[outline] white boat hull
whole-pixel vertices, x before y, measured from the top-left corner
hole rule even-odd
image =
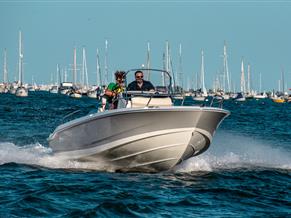
[[[28,90],[27,89],[23,87],[20,87],[16,89],[15,94],[16,96],[21,97],[27,97],[28,95]]]
[[[165,108],[119,109],[105,112],[89,116],[72,121],[57,128],[49,138],[49,143],[56,155],[63,159],[76,160],[88,162],[101,162],[112,170],[131,171],[142,171],[157,172],[171,169],[174,166],[186,159],[204,152],[209,146],[216,128],[223,119],[228,115],[227,111],[220,109],[193,107],[174,107],[172,108]]]
[[[71,96],[69,97],[76,98],[82,98],[82,94],[77,93],[73,93],[69,95]]]

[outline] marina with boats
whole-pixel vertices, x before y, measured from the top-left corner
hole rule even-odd
[[[200,73],[195,73],[191,84],[189,83],[186,85],[182,65],[182,43],[179,44],[179,56],[177,66],[177,70],[175,70],[169,42],[166,40],[166,47],[163,56],[163,69],[171,74],[173,81],[172,88],[174,92],[173,97],[180,100],[190,96],[194,101],[203,102],[209,97],[214,96],[218,96],[224,100],[232,100],[242,102],[251,99],[270,99],[276,103],[287,103],[291,101],[290,93],[288,91],[283,69],[278,82],[278,88],[270,90],[262,90],[262,73],[259,73],[259,80],[256,80],[252,74],[250,64],[247,64],[247,74],[245,70],[244,58],[241,59],[239,90],[235,86],[236,82],[231,77],[228,64],[228,58],[226,42],[224,42],[223,51],[223,68],[221,73],[217,74],[212,82],[212,86],[207,88],[205,84],[206,79],[211,84],[205,73],[204,52],[202,48],[201,53]],[[10,82],[8,73],[7,52],[6,47],[3,53],[3,79],[0,85],[0,93],[10,93],[20,97],[27,97],[29,92],[34,91],[48,91],[52,94],[64,94],[74,98],[80,98],[84,96],[92,98],[100,99],[103,94],[109,82],[108,61],[108,40],[105,40],[105,45],[104,68],[101,69],[99,50],[97,48],[96,59],[96,66],[95,79],[89,78],[88,73],[86,54],[86,49],[82,46],[82,64],[77,64],[77,47],[73,48],[73,62],[70,68],[65,67],[61,68],[60,64],[56,64],[56,72],[51,74],[52,81],[45,84],[37,84],[33,78],[31,83],[24,83],[24,58],[22,32],[19,30],[18,69],[18,80]],[[150,44],[148,41],[146,55],[146,64],[141,65],[145,70],[145,77],[150,80],[150,72],[145,69],[151,67],[151,57]],[[161,86],[165,86],[165,79],[163,74],[160,78]],[[258,90],[253,88],[255,83],[259,83]],[[69,69],[71,76],[67,74]]]

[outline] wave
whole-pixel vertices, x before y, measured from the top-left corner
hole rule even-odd
[[[255,138],[237,135],[233,133],[225,132],[220,132],[214,136],[214,140],[206,152],[196,157],[191,158],[175,168],[175,171],[180,172],[203,171],[209,171],[233,169],[244,168],[251,168],[249,169],[262,168],[291,169],[291,152],[282,147],[276,146],[270,142]]]
[[[244,136],[240,136],[233,133],[223,132],[218,132],[214,138],[214,140],[209,149],[204,154],[191,158],[174,168],[174,172],[210,171],[231,169],[248,168],[253,169],[257,167],[283,169],[291,169],[291,152],[281,147],[277,147],[270,144],[270,142]],[[19,146],[8,142],[6,143],[0,143],[0,165],[8,163],[15,163],[20,164],[35,165],[48,168],[61,169],[72,169],[95,170],[114,172],[115,170],[113,166],[109,166],[100,160],[93,163],[91,162],[83,162],[75,160],[67,160],[54,155],[51,149],[38,143],[23,146]]]

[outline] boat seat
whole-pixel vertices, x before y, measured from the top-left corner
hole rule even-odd
[[[132,108],[145,107],[169,107],[173,105],[172,101],[170,97],[155,97],[149,98],[151,97],[138,96],[136,96],[131,98],[131,106]]]

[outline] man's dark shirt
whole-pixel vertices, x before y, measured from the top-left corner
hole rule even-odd
[[[140,87],[138,86],[137,81],[134,81],[129,84],[127,88],[127,90],[132,91],[147,91],[154,90],[154,87],[151,82],[143,80],[143,84],[142,87]]]

